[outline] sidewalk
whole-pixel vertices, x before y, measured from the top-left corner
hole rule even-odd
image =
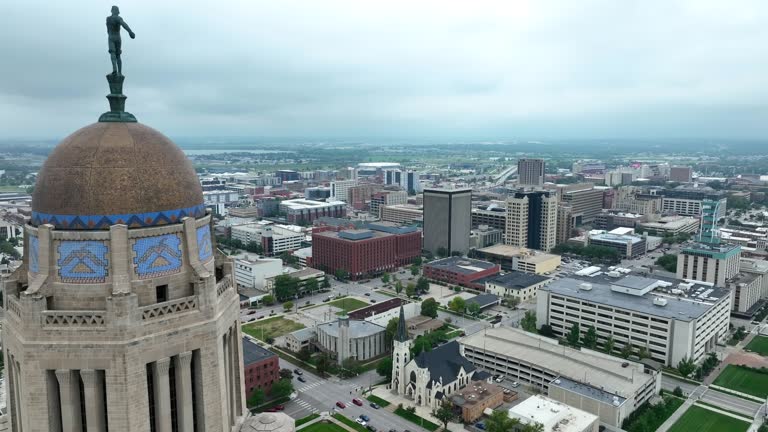
[[[674,425],[695,402],[697,400],[709,389],[704,386],[699,386],[690,394],[686,400],[664,423],[658,428],[656,432],[665,432]]]

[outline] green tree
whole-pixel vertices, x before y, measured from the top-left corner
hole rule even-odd
[[[298,353],[296,353],[296,357],[300,360],[304,362],[308,362],[311,358],[311,353],[309,349],[305,347],[303,349],[302,347]]]
[[[346,270],[342,269],[337,269],[334,274],[337,279],[341,281],[345,281],[349,278],[349,274]]]
[[[319,290],[319,283],[315,277],[308,279],[304,284],[304,291],[311,293],[314,293]]]
[[[426,278],[422,277],[419,277],[416,284],[416,288],[417,292],[421,294],[429,292],[430,287],[429,282]]]
[[[384,273],[381,278],[382,283],[386,284],[389,283],[390,279],[390,277],[389,273]]]
[[[292,379],[293,377],[293,371],[287,368],[283,368],[279,370],[279,375],[280,379]]]
[[[280,379],[279,381],[275,382],[272,386],[270,393],[272,397],[276,398],[280,398],[289,396],[293,391],[293,384],[291,379]]]
[[[397,330],[399,319],[397,318],[391,318],[387,324],[385,332],[385,343],[387,347],[391,347],[395,337]]]
[[[569,344],[573,346],[577,346],[581,337],[580,334],[580,328],[578,323],[574,323],[571,327],[566,337]]]
[[[458,296],[456,296],[449,302],[448,306],[450,310],[455,312],[458,313],[464,313],[466,308],[466,302],[462,297]]]
[[[439,247],[436,252],[436,255],[440,258],[444,258],[448,256],[449,255],[449,251],[444,247]]]
[[[509,432],[515,430],[514,428],[519,426],[520,424],[519,420],[515,418],[511,418],[504,410],[494,410],[491,414],[485,421],[486,428],[487,432]]]
[[[360,374],[362,370],[361,363],[354,358],[350,358],[345,359],[342,363],[342,367],[341,376],[344,378],[348,378],[356,376]]]
[[[279,275],[275,277],[274,284],[274,294],[278,301],[283,301],[289,299],[294,298],[298,295],[299,287],[299,279],[292,277],[289,275]]]
[[[447,424],[457,418],[456,412],[454,410],[453,403],[446,398],[441,403],[439,407],[435,410],[433,410],[432,415],[443,423],[445,431],[447,429]]]
[[[627,359],[633,354],[634,350],[633,346],[630,342],[626,342],[622,348],[620,352],[620,356],[625,359]]]
[[[670,272],[676,272],[677,264],[677,255],[671,254],[666,254],[656,259],[655,264],[661,267]]]
[[[331,361],[326,353],[322,353],[317,356],[315,364],[316,369],[320,377],[324,377],[326,372],[330,369],[331,365]]]
[[[255,407],[260,405],[264,402],[265,398],[265,393],[263,389],[257,387],[252,393],[249,397],[247,401],[248,407]]]
[[[696,370],[696,365],[694,361],[686,356],[682,359],[680,361],[677,366],[677,369],[681,376],[687,377]]]
[[[520,322],[521,328],[526,331],[536,333],[536,313],[531,310],[527,310],[524,315]]]
[[[425,300],[421,303],[421,315],[426,316],[433,318],[437,318],[438,314],[438,307],[439,305],[435,299],[430,297]]]
[[[411,359],[417,356],[422,352],[431,351],[432,347],[432,344],[428,337],[423,336],[416,338],[411,348]]]
[[[610,354],[612,353],[615,346],[615,341],[612,336],[608,336],[604,342],[603,343],[603,349],[606,353]]]
[[[504,300],[507,306],[513,309],[516,309],[520,303],[520,298],[515,296],[506,296]]]
[[[413,265],[410,267],[410,271],[413,277],[418,275],[420,270],[419,267],[420,266]]]
[[[262,298],[262,303],[265,305],[270,306],[274,304],[275,304],[276,301],[274,296],[272,295],[267,295]]]
[[[290,265],[294,265],[298,264],[298,257],[297,257],[290,252],[287,251],[280,254],[280,257],[285,264]]]
[[[649,351],[647,347],[645,346],[640,346],[637,351],[637,355],[640,359],[644,359],[649,357]]]
[[[416,257],[415,257],[413,261],[413,265],[420,266],[422,265],[423,261],[422,257],[418,256]]]
[[[409,297],[415,297],[416,295],[416,286],[412,283],[408,283],[406,287],[406,295]]]
[[[555,335],[553,331],[551,326],[546,324],[544,324],[540,327],[539,332],[539,334],[543,336],[550,337],[554,337]]]
[[[392,368],[393,366],[392,357],[386,357],[379,361],[376,368],[377,373],[381,376],[386,378],[389,381],[391,381]]]
[[[597,345],[598,340],[598,336],[596,330],[594,326],[590,325],[587,329],[583,339],[583,345],[590,349],[595,349]]]
[[[398,280],[395,284],[395,290],[397,294],[399,294],[403,291],[403,287],[402,282]]]
[[[480,308],[479,304],[472,302],[467,305],[467,310],[468,314],[474,317],[477,317],[480,313]]]
[[[294,306],[294,302],[292,301],[287,301],[283,303],[283,308],[285,312],[289,312]]]
[[[323,280],[323,287],[324,289],[328,289],[331,287],[330,282],[327,276],[328,275],[326,275]]]
[[[680,397],[684,397],[684,394],[682,389],[678,386],[677,385],[673,391],[673,395]]]

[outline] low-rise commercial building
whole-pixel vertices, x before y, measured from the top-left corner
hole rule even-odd
[[[269,256],[278,255],[284,252],[289,252],[301,248],[306,236],[302,231],[300,227],[294,226],[278,225],[262,221],[257,223],[234,226],[231,227],[231,237],[247,245],[252,242],[258,243],[262,248],[264,255]]]
[[[277,355],[253,342],[245,336],[242,340],[243,353],[244,379],[246,398],[250,398],[254,393],[260,389],[266,394],[270,393],[272,385],[280,379],[279,372],[279,359]]]
[[[615,249],[621,258],[633,258],[642,255],[646,253],[646,242],[645,238],[637,236],[608,233],[602,233],[589,235],[588,240],[588,245],[600,246]]]
[[[287,349],[295,353],[305,349],[312,351],[313,349],[312,342],[316,337],[316,331],[312,328],[304,328],[290,333],[284,337],[284,344]]]
[[[484,261],[461,257],[449,257],[442,259],[430,262],[423,266],[423,273],[426,278],[452,285],[460,285],[466,287],[480,290],[485,289],[481,279],[498,274],[501,271],[499,265]]]
[[[316,219],[322,217],[331,217],[342,218],[346,216],[346,203],[338,200],[316,201],[304,199],[289,200],[281,201],[279,205],[280,212],[284,214],[286,219],[293,224],[310,224]]]
[[[552,280],[550,278],[540,275],[515,271],[495,276],[485,280],[485,291],[503,298],[510,297],[515,298],[522,302],[535,298],[539,288],[544,286]]]
[[[298,295],[305,295],[322,288],[325,281],[325,271],[307,267],[300,270],[288,273],[287,275],[298,280]],[[274,295],[275,282],[277,275],[264,279],[264,289]],[[312,280],[316,281],[313,283],[309,282]]]
[[[519,420],[522,425],[542,424],[543,428],[542,432],[599,432],[599,417],[566,404],[541,395],[534,395],[508,410],[509,417]]]
[[[591,325],[595,327],[600,344],[610,336],[615,342],[614,348],[617,353],[628,343],[635,348],[644,347],[651,358],[666,365],[677,365],[684,357],[698,362],[719,343],[724,342],[728,333],[731,296],[729,290],[699,283],[660,277],[623,276],[621,272],[602,271],[599,267],[593,267],[577,276],[557,280],[540,289],[537,298],[537,326],[549,325],[557,336],[564,337],[574,324],[578,324],[583,335]]]
[[[504,231],[506,228],[506,222],[507,218],[506,213],[506,207],[504,202],[495,202],[488,205],[476,207],[471,210],[471,219],[472,227],[478,227],[481,225],[485,225]]]
[[[384,221],[403,224],[423,223],[423,207],[409,204],[396,204],[394,205],[384,205],[380,206],[380,219]]]
[[[759,302],[762,296],[762,276],[754,273],[737,273],[734,277],[726,281],[726,288],[730,290],[731,294],[732,308],[733,311],[750,316],[763,304]]]
[[[537,274],[547,274],[557,269],[561,264],[561,256],[542,252],[536,250],[507,245],[499,244],[484,248],[476,251],[479,257],[491,262],[499,264],[504,271],[518,271]]]
[[[504,401],[504,390],[500,387],[486,381],[476,380],[471,382],[465,387],[455,393],[450,397],[450,401],[461,409],[461,420],[465,423],[470,424],[475,422],[482,417],[486,409],[494,409],[502,405]]]
[[[484,225],[470,231],[470,248],[475,249],[484,248],[495,244],[499,244],[503,242],[503,231],[501,230]]]
[[[645,215],[626,212],[619,210],[612,209],[610,210],[603,210],[596,216],[594,224],[595,228],[609,231],[619,227],[634,228],[648,218]]]
[[[235,273],[235,279],[238,289],[248,289],[265,290],[265,279],[282,274],[282,259],[250,257],[245,257],[236,259],[234,267]]]
[[[613,426],[620,426],[623,420],[637,408],[660,391],[662,373],[645,365],[585,349],[575,349],[559,345],[557,340],[536,335],[518,329],[503,327],[490,328],[459,340],[463,355],[477,367],[504,376],[508,379],[538,387],[552,399],[572,406],[599,417],[601,421]]]
[[[371,322],[363,320],[352,320],[345,315],[336,320],[318,325],[316,331],[317,345],[320,350],[326,352],[341,365],[348,357],[358,361],[366,361],[385,354],[389,350],[385,343],[385,328]]]
[[[636,229],[639,232],[654,232],[658,235],[670,234],[674,235],[682,233],[695,233],[699,227],[699,219],[694,217],[682,216],[663,216],[654,220],[639,223]]]
[[[709,243],[695,243],[683,248],[677,259],[677,278],[706,282],[724,287],[727,279],[731,279],[738,273],[741,253],[741,247],[736,245]]]

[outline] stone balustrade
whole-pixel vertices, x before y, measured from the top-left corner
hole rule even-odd
[[[43,327],[76,327],[85,328],[89,327],[98,328],[104,328],[106,311],[44,311],[42,314],[42,323]]]
[[[196,295],[186,297],[139,308],[142,320],[146,321],[163,318],[176,314],[197,310],[198,308],[198,301]]]

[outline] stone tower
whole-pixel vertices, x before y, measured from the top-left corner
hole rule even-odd
[[[181,150],[160,132],[136,122],[109,121],[92,124],[75,132],[56,147],[39,173],[33,197],[31,222],[25,227],[23,265],[3,283],[5,306],[3,342],[8,380],[8,397],[13,431],[92,432],[228,432],[239,429],[246,412],[242,373],[242,349],[238,298],[234,287],[231,261],[216,252],[210,217],[204,206],[201,188],[194,169]]]
[[[337,361],[339,365],[343,365],[344,360],[350,357],[350,351],[349,324],[349,316],[345,314],[338,317],[339,329],[339,337],[338,342],[339,344],[337,357]]]
[[[406,369],[406,365],[410,359],[410,344],[405,319],[403,306],[401,304],[397,331],[393,343],[393,365],[391,389],[398,394],[405,394],[405,389],[407,384]]]

